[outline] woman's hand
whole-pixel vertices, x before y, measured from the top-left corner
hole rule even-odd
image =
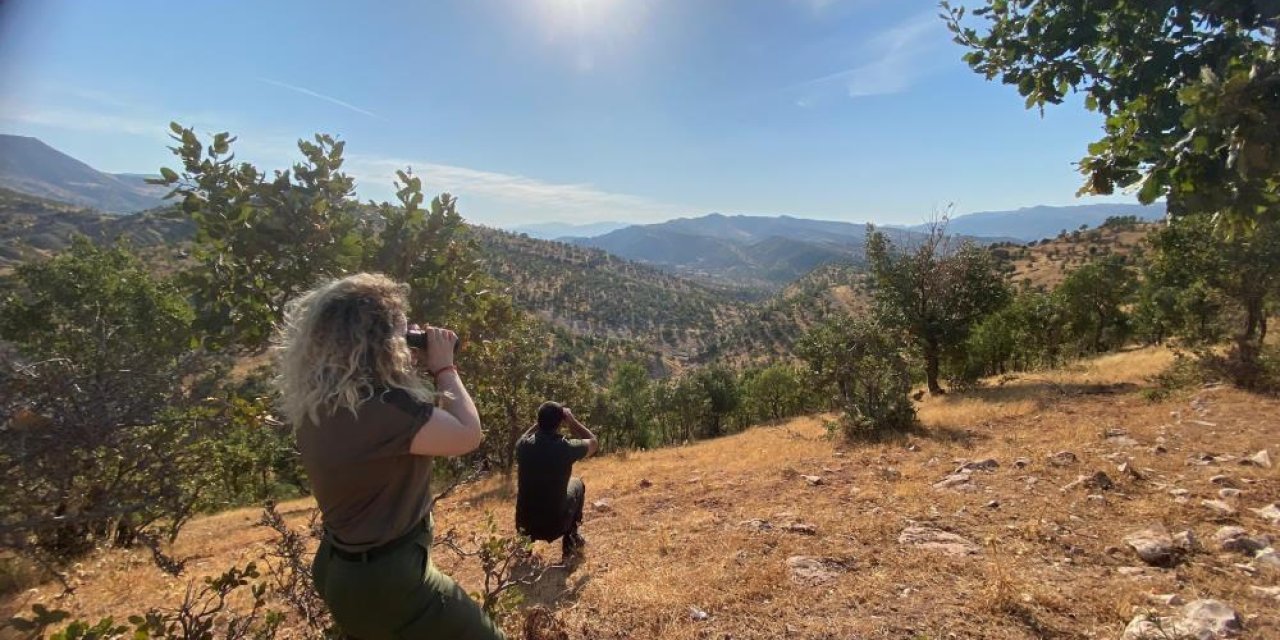
[[[412,349],[416,365],[430,373],[434,373],[454,365],[455,346],[458,341],[458,336],[453,331],[438,327],[431,327],[421,328],[415,324],[408,327],[412,331],[422,331],[426,336],[426,349]]]

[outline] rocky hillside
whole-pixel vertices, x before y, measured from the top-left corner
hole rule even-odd
[[[1110,255],[1121,255],[1133,263],[1140,261],[1146,248],[1146,236],[1161,223],[1155,222],[1136,222],[1138,223],[1106,225],[1090,229],[1073,231],[1043,240],[1022,245],[1010,243],[992,244],[991,251],[1014,284],[1049,289],[1059,284],[1070,271],[1096,259]]]
[[[553,612],[569,638],[758,639],[1035,639],[1166,638],[1151,629],[1178,630],[1192,638],[1280,638],[1280,558],[1272,545],[1280,536],[1280,401],[1220,387],[1197,388],[1154,402],[1143,396],[1148,376],[1172,360],[1169,352],[1145,350],[1108,356],[1059,371],[989,381],[984,388],[922,401],[920,431],[900,440],[852,446],[828,440],[820,416],[758,427],[739,435],[683,447],[588,460],[575,469],[588,486],[588,557],[575,570],[553,568],[524,592],[525,607],[542,606]],[[237,511],[206,518],[186,528],[171,551],[190,562],[183,578],[168,578],[151,565],[146,551],[101,554],[77,566],[75,591],[57,604],[92,618],[180,600],[187,580],[260,557],[269,533],[255,525],[257,512]],[[438,531],[474,532],[491,513],[502,532],[512,528],[512,489],[497,478],[456,492],[435,510]],[[480,587],[475,564],[438,546],[432,561],[471,589]],[[49,584],[9,599],[1,614],[52,601],[61,588]],[[312,506],[304,500],[287,506],[295,525],[306,523]],[[540,543],[534,548],[539,563],[557,562],[559,547]]]

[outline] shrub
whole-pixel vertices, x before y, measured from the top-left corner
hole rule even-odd
[[[843,411],[842,430],[846,439],[862,438],[888,432],[903,432],[915,423],[915,409],[908,397],[911,385],[908,365],[899,348],[903,341],[890,330],[876,323],[861,319],[835,319],[817,327],[804,336],[799,345],[799,353],[808,363],[815,378],[834,395],[836,405]]]

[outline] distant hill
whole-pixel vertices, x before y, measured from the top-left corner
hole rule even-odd
[[[1098,227],[1110,217],[1133,216],[1146,221],[1156,221],[1164,218],[1166,209],[1163,203],[1149,205],[1127,204],[1093,204],[1070,206],[1033,206],[1010,211],[993,211],[970,213],[950,219],[947,231],[957,235],[994,237],[1003,236],[1015,238],[1024,242],[1056,237],[1064,230],[1068,232],[1080,229],[1082,225],[1091,228]],[[919,231],[925,229],[927,225],[916,225],[907,229]]]
[[[111,174],[102,172],[31,137],[0,134],[0,187],[22,193],[110,213],[129,213],[162,206],[165,189],[144,183],[145,176],[138,174]]]
[[[67,248],[75,235],[82,235],[99,242],[112,242],[123,239],[145,254],[154,254],[162,257],[161,262],[177,257],[182,252],[183,246],[194,234],[194,225],[180,213],[170,209],[159,209],[131,215],[108,215],[95,210],[37,197],[0,187],[0,267],[10,267],[23,261],[49,256]]]
[[[538,223],[515,226],[507,229],[514,233],[527,235],[533,238],[552,240],[573,237],[587,238],[604,234],[628,226],[628,223],[609,221],[579,224],[554,222]]]
[[[623,340],[637,340],[661,352],[678,357],[693,357],[718,339],[721,329],[741,319],[748,293],[738,290],[717,288],[612,255],[602,250],[560,242],[542,240],[495,229],[473,227],[489,272],[504,285],[517,304],[574,335]]]
[[[776,289],[825,264],[861,261],[866,229],[865,224],[797,218],[789,216],[764,217],[713,213],[699,218],[681,218],[657,224],[631,226],[592,238],[571,238],[569,242],[601,249],[622,257],[654,265],[688,276],[749,286]],[[913,231],[886,229],[895,241],[909,241],[918,235]]]

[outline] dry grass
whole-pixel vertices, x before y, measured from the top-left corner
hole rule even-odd
[[[1108,253],[1127,256],[1143,246],[1147,236],[1159,223],[1143,223],[1131,230],[1119,230],[1111,228],[1097,228],[1059,238],[1055,238],[1046,243],[1024,248],[1013,248],[1011,257],[1009,261],[1013,268],[1010,280],[1016,284],[1024,284],[1049,290],[1061,283],[1065,275],[1076,268]]]
[[[1175,530],[1189,528],[1209,546],[1218,526],[1237,523],[1256,533],[1280,533],[1247,509],[1280,500],[1280,470],[1227,464],[1189,465],[1188,456],[1202,452],[1239,456],[1265,447],[1280,455],[1280,402],[1223,388],[1198,389],[1158,403],[1146,402],[1137,391],[1170,355],[1158,350],[1142,350],[1099,359],[1067,370],[998,381],[975,391],[921,402],[922,431],[898,441],[850,447],[827,440],[822,417],[804,418],[690,446],[587,460],[576,469],[588,485],[588,502],[608,497],[611,510],[588,509],[584,531],[590,542],[587,561],[574,572],[553,572],[525,593],[528,605],[546,605],[566,624],[573,638],[1114,638],[1151,592],[1223,599],[1246,616],[1247,638],[1280,637],[1279,609],[1248,587],[1277,584],[1280,573],[1249,575],[1237,566],[1244,557],[1200,552],[1175,569],[1149,569],[1146,576],[1126,576],[1118,569],[1142,564],[1120,541],[1130,531],[1158,521]],[[184,581],[164,578],[141,553],[110,553],[89,559],[78,570],[79,589],[60,604],[87,616],[129,612],[178,597]],[[246,509],[193,522],[174,546],[176,555],[192,558],[191,573],[211,572],[258,556],[267,532],[253,526],[257,513]],[[512,511],[511,485],[492,478],[452,496],[436,510],[438,527],[470,530],[491,510],[508,529]],[[953,557],[898,545],[898,533],[915,522],[956,532],[983,548],[979,556]],[[848,569],[823,586],[804,586],[791,580],[785,560],[795,554],[834,558]],[[1244,491],[1235,517],[1214,520],[1198,504],[1217,495],[1210,476],[1228,473]],[[975,493],[932,489],[961,458],[999,460],[996,471],[974,473]],[[1105,470],[1120,485],[1097,502],[1082,491],[1059,491],[1079,474]],[[435,562],[470,587],[475,585],[475,569],[442,552]],[[6,603],[9,611],[49,600],[57,589],[49,584]],[[1048,453],[1073,450],[1080,462],[1067,468],[1047,464]],[[1122,476],[1115,467],[1126,458],[1143,474],[1142,481]],[[1122,427],[1138,445],[1109,442],[1105,433]],[[816,525],[816,536],[786,531],[791,521]],[[1167,491],[1174,486],[1190,490],[1192,501],[1179,505]],[[539,544],[536,551],[548,560],[558,560],[558,546]],[[302,500],[292,505],[300,522],[311,505]],[[810,487],[798,474],[821,475],[824,483]],[[775,525],[762,531],[743,524],[755,518]],[[710,614],[707,620],[693,620],[691,606]],[[1031,462],[1024,470],[1013,466],[1023,456]]]

